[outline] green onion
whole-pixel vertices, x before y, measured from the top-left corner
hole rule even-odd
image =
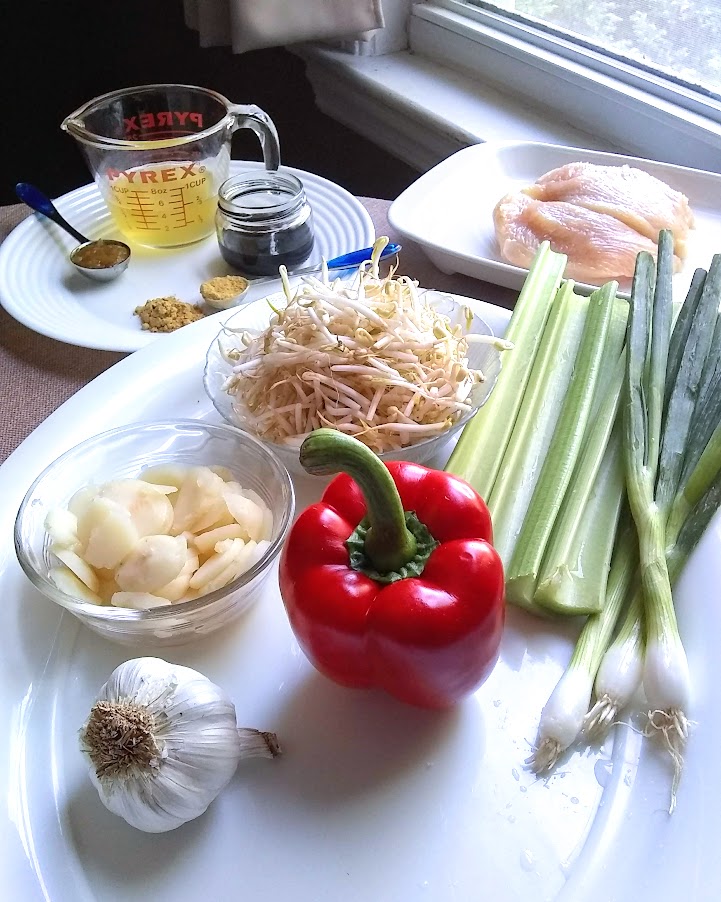
[[[643,676],[644,689],[650,706],[649,723],[662,734],[675,763],[674,788],[680,772],[681,753],[688,734],[687,713],[690,697],[690,680],[686,655],[678,630],[666,558],[666,517],[654,501],[672,314],[671,294],[673,239],[671,231],[663,230],[659,236],[655,292],[652,292],[653,260],[646,252],[639,253],[631,296],[624,417],[627,494],[639,537],[641,586],[643,590],[646,637]],[[684,430],[685,412],[678,406],[674,412],[669,404],[665,433]],[[675,474],[660,470],[658,492],[666,498],[665,479],[673,480]],[[684,370],[681,365],[674,392]]]
[[[616,722],[620,712],[628,706],[642,681],[645,645],[643,622],[643,602],[637,575],[638,546],[635,535],[626,544],[617,546],[612,567],[633,561],[635,579],[631,580],[626,590],[631,596],[616,636],[605,652],[597,668],[594,684],[595,702],[584,719],[583,731],[589,741],[599,742]],[[601,616],[620,615],[615,606],[627,599],[612,599],[610,593]]]
[[[576,643],[571,659],[542,712],[534,751],[527,762],[535,773],[547,772],[556,766],[559,755],[575,741],[585,726],[595,676],[629,591],[638,561],[635,533],[630,517],[626,516],[626,527],[620,531],[620,539],[607,582],[606,602],[601,612],[588,617]]]
[[[489,498],[517,417],[554,297],[561,281],[567,257],[551,251],[549,242],[543,242],[539,247],[516,303],[505,337],[515,346],[504,361],[497,383],[487,402],[466,425],[445,469],[467,480],[485,500]]]
[[[656,486],[655,501],[662,512],[666,512],[678,488],[681,475],[690,427],[716,324],[721,288],[721,255],[715,255],[705,280],[700,297],[696,302],[689,328],[684,328],[685,338],[682,357],[677,368],[674,381],[669,384],[663,434],[659,460],[659,471],[661,475]],[[678,320],[673,335],[680,329]],[[687,304],[683,305],[680,320]],[[687,303],[692,298],[687,294]]]
[[[642,680],[645,648],[643,614],[643,598],[640,586],[637,581],[622,624],[616,637],[605,653],[597,672],[593,690],[597,700],[585,719],[583,730],[590,740],[599,741],[616,721],[619,713],[628,705]],[[667,531],[667,543],[666,562],[671,586],[675,585],[693,551],[721,504],[721,466],[717,466],[714,479],[709,482],[696,479],[699,492],[692,494],[693,504],[689,508],[685,519],[674,532]],[[616,548],[612,568],[618,565],[618,559],[627,557],[635,547],[635,542],[627,538],[619,541]],[[601,616],[607,616],[611,598],[607,597],[607,604]]]
[[[666,541],[667,547],[673,544],[681,528],[687,521],[692,511],[717,477],[721,466],[721,422],[714,433],[701,454],[694,468],[685,480],[674,500],[667,520],[666,535]]]
[[[538,481],[506,573],[506,588],[508,600],[523,607],[532,608],[541,563],[556,518],[560,509],[582,446],[586,427],[593,407],[596,387],[601,371],[609,326],[614,308],[617,287],[617,282],[609,282],[590,296],[589,309],[573,375]]]
[[[674,585],[687,560],[718,506],[719,501],[714,492],[721,494],[721,408],[712,392],[707,398],[706,419],[715,411],[716,430],[707,444],[704,431],[689,425],[688,413],[684,417],[686,426],[684,466],[665,526],[665,556],[670,584]],[[645,651],[643,631],[643,595],[637,587],[618,635],[608,650],[597,673],[594,689],[597,699],[587,718],[584,730],[592,740],[599,739],[629,702],[641,681]],[[676,367],[676,378],[696,378],[700,367],[706,370],[706,364],[696,356],[696,365],[693,369],[688,365],[695,355],[683,355],[686,366]],[[684,340],[696,347],[698,327],[692,331],[691,319],[683,326]],[[678,422],[669,412],[674,385],[667,386],[668,405],[666,416],[667,428]],[[665,479],[675,479],[672,473],[660,467],[659,482],[664,498],[671,493],[662,485]],[[702,322],[707,322],[708,311],[704,311],[696,298],[693,314]],[[717,307],[718,299],[705,299],[711,311]],[[687,473],[688,462],[696,460],[695,466]],[[717,349],[711,346],[709,358],[717,354]],[[662,446],[669,447],[665,433]],[[679,330],[680,315],[673,333]],[[621,546],[616,553],[624,553]]]
[[[703,288],[707,272],[699,267],[694,273],[684,302],[680,310],[674,326],[669,347],[666,386],[666,396],[667,402],[669,397],[680,367],[686,342],[690,331],[693,319]]]

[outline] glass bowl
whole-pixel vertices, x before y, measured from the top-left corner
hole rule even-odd
[[[232,395],[223,389],[232,371],[232,366],[221,353],[221,347],[237,345],[239,331],[258,332],[267,327],[274,307],[284,306],[286,301],[284,293],[278,293],[250,304],[229,318],[212,342],[207,353],[203,379],[206,393],[225,422],[247,432],[249,428],[236,411]],[[426,464],[435,459],[453,436],[457,435],[476,412],[487,400],[496,383],[501,367],[501,352],[491,344],[473,343],[469,346],[468,357],[470,366],[483,372],[486,380],[474,387],[471,400],[472,408],[442,432],[392,451],[379,452],[378,456],[385,461],[400,460]],[[491,327],[479,316],[447,293],[427,289],[423,294],[438,311],[448,316],[453,325],[460,324],[466,333],[493,335]],[[294,476],[305,474],[299,460],[299,445],[276,443],[259,437],[265,446],[271,449]]]
[[[210,425],[193,419],[139,423],[110,430],[85,441],[60,456],[41,473],[27,491],[16,518],[14,534],[15,549],[21,567],[34,586],[48,598],[73,614],[93,631],[111,640],[128,645],[143,643],[177,646],[211,633],[227,625],[257,601],[293,519],[295,503],[294,489],[287,470],[267,446],[244,432],[225,425]],[[114,479],[133,478],[149,466],[170,464],[220,466],[230,471],[243,488],[255,491],[269,507],[273,516],[272,536],[264,554],[249,570],[224,587],[194,599],[142,610],[117,607],[82,600],[59,589],[50,577],[50,568],[58,563],[50,551],[50,542],[44,523],[49,510],[66,507],[71,497],[81,487]]]

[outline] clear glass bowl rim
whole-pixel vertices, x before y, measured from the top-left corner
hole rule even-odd
[[[25,494],[15,519],[14,530],[14,543],[16,556],[24,573],[37,589],[68,610],[80,616],[121,624],[162,621],[169,616],[191,615],[222,600],[251,582],[268,566],[277,555],[290,527],[295,511],[295,492],[290,473],[270,447],[250,434],[229,424],[212,424],[189,418],[184,419],[139,421],[99,433],[73,446],[46,466],[35,479]],[[189,601],[173,603],[150,609],[129,609],[80,601],[64,593],[47,577],[32,566],[21,544],[21,523],[37,487],[57,466],[82,450],[101,444],[115,436],[151,428],[191,427],[217,433],[224,433],[254,446],[269,462],[289,491],[289,503],[284,510],[278,534],[265,553],[248,571],[226,586]]]
[[[484,406],[495,386],[498,374],[483,401],[462,415],[447,429],[442,432],[395,450],[377,453],[381,460],[401,459],[404,453],[421,451],[429,446],[447,440],[465,426],[472,417]],[[220,336],[233,331],[230,321],[242,312],[242,308],[227,319],[213,339],[206,353],[203,381],[205,391],[219,415],[223,417],[224,422],[252,437],[256,437],[253,432],[239,424],[231,422],[223,405],[211,389],[209,383],[209,362],[210,355]],[[299,455],[300,444],[296,445],[290,443],[282,444],[265,439],[258,439],[274,453],[287,454],[292,451]],[[421,293],[437,294],[454,305],[463,308],[464,304],[449,292],[437,289],[421,289]],[[479,322],[488,336],[495,336],[493,329],[487,321],[475,311],[471,311],[473,318]],[[275,297],[286,297],[280,292],[263,300]],[[502,358],[499,354],[499,371],[502,364]]]

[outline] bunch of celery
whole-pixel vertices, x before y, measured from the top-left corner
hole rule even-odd
[[[544,337],[552,303],[561,282],[567,259],[565,255],[552,252],[548,241],[540,245],[516,303],[505,336],[513,345],[513,350],[504,357],[502,372],[487,402],[467,424],[448,462],[446,469],[467,479],[484,499],[488,499],[502,462],[527,389],[533,365]]]
[[[506,569],[507,600],[539,614],[587,614],[601,610],[615,533],[623,497],[623,477],[620,434],[616,424],[621,389],[628,304],[616,297],[617,283],[610,282],[586,298],[576,294],[572,280],[559,287],[559,266],[566,263],[564,256],[545,251],[537,257],[508,327],[515,347],[504,360],[502,374],[488,402],[466,428],[446,468],[469,481],[486,499],[493,519],[494,542]]]

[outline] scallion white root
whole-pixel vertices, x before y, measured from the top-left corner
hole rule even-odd
[[[564,672],[544,707],[541,715],[535,749],[526,762],[534,773],[545,773],[555,768],[560,755],[571,746],[581,731],[583,720],[588,708],[593,686],[593,676],[590,671],[589,646],[578,642],[571,662]]]
[[[585,724],[597,669],[609,642],[632,579],[638,557],[634,552],[634,531],[628,524],[621,533],[623,553],[615,554],[608,579],[606,602],[601,612],[588,617],[576,643],[569,665],[555,688],[542,712],[539,724],[535,750],[527,762],[535,773],[547,772],[554,768],[560,755],[577,740]]]
[[[630,704],[642,681],[644,654],[644,637],[642,625],[643,611],[640,592],[637,590],[632,597],[622,624],[616,637],[604,654],[597,671],[594,683],[595,702],[584,718],[583,733],[590,742],[601,742],[612,726],[616,724],[620,715]],[[626,592],[616,598],[617,604],[623,604]],[[633,555],[634,569],[637,563],[637,555]],[[630,571],[627,591],[634,571]],[[611,593],[607,599],[611,603]],[[619,548],[620,555],[625,553]],[[605,614],[611,614],[610,608]]]
[[[674,770],[671,809],[675,804],[675,791],[680,777],[685,743],[688,735],[686,712],[690,703],[690,682],[685,652],[678,629],[666,559],[666,505],[674,494],[663,484],[666,478],[677,477],[675,465],[670,474],[664,469],[660,470],[661,486],[655,486],[661,449],[662,423],[672,317],[672,234],[665,230],[660,233],[655,286],[652,257],[642,251],[638,256],[631,297],[625,397],[625,456],[628,498],[639,535],[641,585],[643,590],[646,643],[643,684],[653,718],[649,720],[649,730],[659,729],[673,760]],[[678,445],[678,438],[674,430],[683,428],[667,413],[665,420],[664,444]],[[671,412],[679,380],[678,376],[667,407]],[[681,422],[688,411],[686,404],[679,416]],[[664,508],[656,504],[656,496],[664,500]]]

